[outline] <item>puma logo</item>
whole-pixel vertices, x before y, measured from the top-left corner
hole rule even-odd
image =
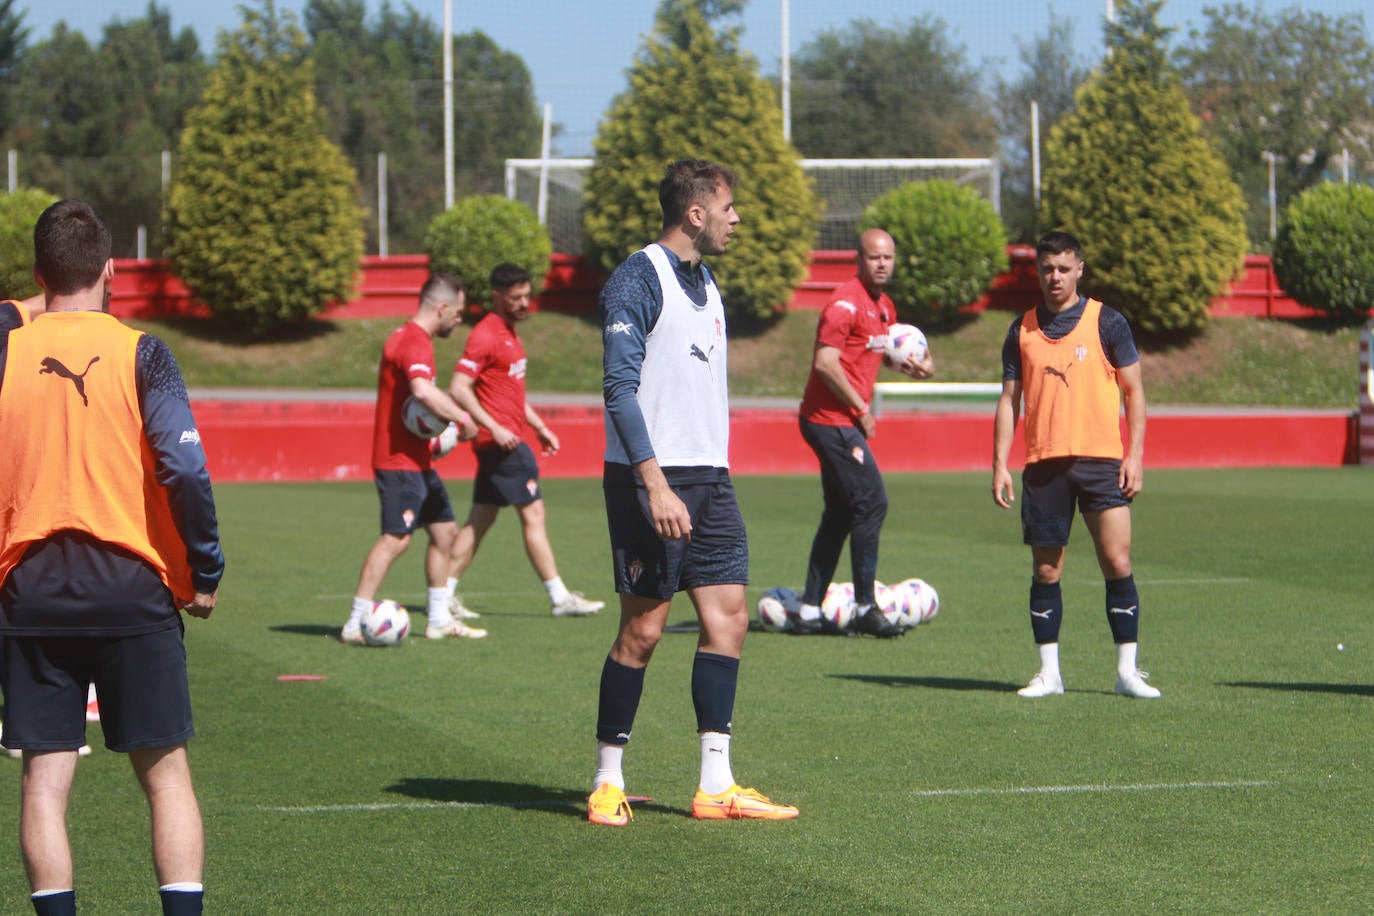
[[[1032,610],[1030,612],[1031,616],[1047,620],[1050,618],[1053,612],[1052,609],[1048,609],[1040,611]]]
[[[89,406],[89,401],[85,391],[84,379],[93,364],[99,360],[99,355],[91,358],[86,367],[79,375],[75,374],[61,362],[53,357],[46,357],[42,359],[41,364],[40,374],[54,374],[72,381],[77,392],[83,400],[83,406]]]
[[[1048,374],[1060,378],[1067,388],[1069,385],[1069,381],[1067,378],[1067,369],[1062,371],[1050,366],[1046,366],[1044,371]]]
[[[690,349],[690,354],[692,357],[709,364],[709,357],[707,353],[701,350],[699,346],[693,343]]]

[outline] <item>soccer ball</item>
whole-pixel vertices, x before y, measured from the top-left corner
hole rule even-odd
[[[890,586],[882,586],[876,589],[876,597],[880,611],[890,623],[903,629],[909,629],[919,623],[919,611],[914,611],[913,594],[906,581]]]
[[[911,602],[911,609],[910,613],[913,618],[913,625],[930,621],[939,613],[939,597],[936,589],[924,580],[917,578],[906,579],[902,584],[909,593]]]
[[[832,582],[828,588],[821,607],[821,613],[824,618],[840,629],[847,629],[853,621],[855,615],[854,594],[853,584],[849,582],[838,583]]]
[[[399,644],[408,634],[410,627],[410,616],[406,609],[393,600],[385,599],[376,602],[361,622],[361,631],[365,644],[372,646],[393,646]]]
[[[778,587],[767,590],[760,598],[757,607],[758,619],[763,629],[772,632],[786,632],[791,630],[800,607],[800,597],[794,590],[784,587]]]
[[[407,431],[418,437],[428,439],[439,435],[448,426],[448,422],[440,418],[414,396],[409,396],[404,403],[401,415],[402,422]]]
[[[884,357],[889,368],[900,369],[910,356],[919,362],[925,358],[928,347],[925,335],[919,328],[909,324],[898,323],[889,326],[887,342],[884,348]]]

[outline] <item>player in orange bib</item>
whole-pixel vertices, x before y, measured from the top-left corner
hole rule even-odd
[[[1037,267],[1043,302],[1012,321],[1003,349],[1003,385],[995,415],[992,496],[999,507],[1010,508],[1015,493],[1008,461],[1020,406],[1024,400],[1026,453],[1021,511],[1024,542],[1032,548],[1033,573],[1029,603],[1033,633],[1040,657],[1041,669],[1018,694],[1032,698],[1064,693],[1058,649],[1063,610],[1060,580],[1074,511],[1082,511],[1106,582],[1106,612],[1118,654],[1116,693],[1137,698],[1158,698],[1161,691],[1147,683],[1136,662],[1140,604],[1131,566],[1131,501],[1141,490],[1146,409],[1139,355],[1126,317],[1077,291],[1084,267],[1081,243],[1067,232],[1050,232],[1037,245]],[[1124,395],[1127,438],[1122,442],[1120,415]]]

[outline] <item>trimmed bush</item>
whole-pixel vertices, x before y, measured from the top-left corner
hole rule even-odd
[[[350,298],[363,249],[362,214],[356,203],[356,177],[341,152],[324,134],[313,89],[312,65],[305,56],[306,40],[288,11],[279,18],[271,0],[265,0],[261,11],[240,7],[246,22],[237,32],[221,32],[216,62],[200,105],[188,114],[180,143],[177,174],[171,192],[166,224],[170,241],[169,252],[177,274],[193,294],[216,314],[256,335],[265,335],[282,326],[301,323],[333,302]]]
[[[957,321],[958,309],[979,299],[997,275],[1009,266],[1006,230],[991,203],[972,189],[943,179],[906,183],[880,196],[863,212],[859,229],[884,228],[893,238],[896,251],[894,274],[887,291],[895,303],[900,318],[927,329],[948,329]]]
[[[516,264],[531,273],[532,294],[537,295],[542,287],[542,281],[549,268],[552,245],[547,228],[539,224],[536,216],[525,204],[494,195],[480,195],[461,199],[451,209],[432,220],[425,236],[425,248],[432,271],[456,274],[468,284],[468,301],[490,305],[489,279],[492,269],[503,262]]]
[[[33,278],[34,255],[33,234],[37,219],[46,208],[59,200],[55,196],[39,189],[22,189],[0,196],[0,298],[21,300],[37,294],[40,290]]]
[[[1325,184],[1305,190],[1286,207],[1275,243],[1273,261],[1276,276],[1283,289],[1301,303],[1344,322],[1368,317],[1374,309],[1374,206],[1374,187],[1356,184],[1347,185]]]
[[[731,5],[682,0],[664,0],[659,5],[653,35],[645,41],[629,74],[630,89],[613,100],[594,142],[596,157],[584,190],[584,225],[594,259],[608,271],[661,234],[662,218],[656,190],[668,163],[683,158],[704,158],[735,169],[740,177],[733,196],[742,222],[725,254],[709,261],[719,282],[727,315],[745,326],[769,322],[785,311],[794,289],[805,279],[821,206],[792,146],[784,141],[776,89],[757,74],[757,62],[739,51],[734,30],[715,31],[708,17]]]

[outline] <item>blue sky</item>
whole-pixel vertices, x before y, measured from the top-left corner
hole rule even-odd
[[[626,87],[625,73],[652,24],[657,0],[453,0],[454,32],[479,29],[522,58],[533,76],[537,104],[552,103],[554,120],[564,126],[554,152],[563,155],[588,155],[599,118],[613,97]],[[842,28],[860,15],[883,25],[900,25],[927,14],[943,19],[954,42],[966,47],[971,61],[991,74],[1014,77],[1018,69],[1018,40],[1027,43],[1046,32],[1050,14],[1073,19],[1076,58],[1085,59],[1101,54],[1106,0],[1005,1],[971,0],[950,4],[919,0],[870,0],[858,6],[844,0],[790,0],[790,49],[794,55],[821,31]],[[143,16],[148,0],[47,0],[29,5],[24,17],[32,42],[47,37],[59,19],[97,41],[104,25],[117,18],[132,19]],[[764,74],[778,73],[781,57],[781,0],[750,0],[743,21],[743,46],[757,57]],[[213,51],[215,31],[238,25],[237,4],[201,0],[160,0],[158,5],[171,11],[174,30],[189,26],[197,33],[204,51]],[[1369,0],[1296,0],[1262,4],[1271,13],[1294,6],[1335,16],[1364,12],[1369,35]],[[1186,33],[1189,26],[1201,26],[1203,7],[1223,5],[1222,0],[1169,0],[1162,10],[1161,21]],[[443,0],[418,0],[410,4],[442,25]],[[278,8],[300,11],[304,0],[278,0]],[[366,0],[369,11],[380,9],[380,0]],[[394,8],[404,8],[404,0],[393,0]]]

